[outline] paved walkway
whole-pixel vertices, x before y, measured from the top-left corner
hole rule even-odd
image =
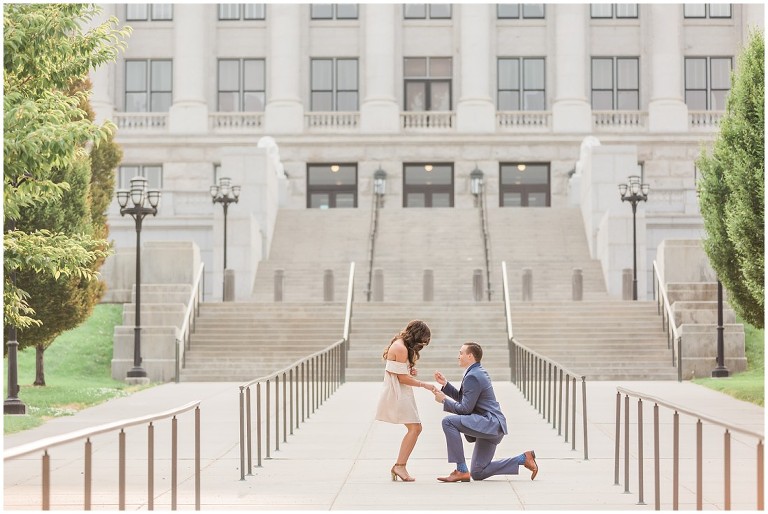
[[[417,479],[415,483],[392,482],[389,473],[405,428],[373,420],[380,383],[348,383],[342,386],[263,463],[253,474],[240,481],[237,383],[189,383],[160,385],[83,411],[73,416],[53,420],[42,427],[3,438],[5,448],[95,425],[170,409],[193,400],[201,400],[202,438],[202,510],[653,510],[653,438],[651,406],[645,406],[645,505],[638,505],[637,462],[632,458],[630,494],[623,493],[623,460],[619,485],[614,485],[614,449],[616,385],[656,396],[762,433],[764,422],[764,409],[689,383],[663,382],[588,382],[589,460],[583,460],[580,418],[577,427],[577,451],[573,450],[509,382],[497,381],[494,387],[510,424],[510,433],[498,448],[497,456],[509,456],[535,448],[540,471],[534,482],[523,467],[519,476],[499,476],[481,482],[442,484],[434,479],[450,472],[440,421],[444,414],[427,391],[416,391],[424,429],[407,468]],[[51,450],[52,509],[83,509],[83,444],[78,443]],[[40,510],[40,456],[10,461],[4,465],[4,506],[6,510]],[[117,510],[117,434],[94,437],[93,510]],[[756,488],[755,441],[735,432],[732,439],[733,509],[755,509]],[[146,510],[146,428],[127,430],[127,510]],[[722,430],[705,427],[704,509],[722,509],[723,496]],[[179,417],[179,510],[194,509],[193,447],[193,417],[191,413]],[[695,509],[695,420],[681,417],[681,509]],[[156,424],[155,510],[170,510],[170,422]],[[671,509],[671,413],[662,411],[662,509]],[[632,402],[632,456],[636,455],[636,402]],[[469,458],[472,446],[465,442]]]

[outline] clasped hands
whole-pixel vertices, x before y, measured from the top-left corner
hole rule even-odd
[[[432,384],[429,384],[424,382],[420,382],[418,386],[430,390],[434,394],[436,402],[442,403],[446,396],[442,391]],[[447,380],[441,372],[437,371],[433,374],[435,379],[442,387],[447,383]],[[419,373],[416,368],[412,368],[410,372],[411,376],[415,376]]]

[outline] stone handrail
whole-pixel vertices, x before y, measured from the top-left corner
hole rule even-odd
[[[592,111],[593,127],[597,130],[603,129],[610,130],[624,129],[631,130],[645,130],[647,126],[648,113],[641,111],[626,111],[610,110],[608,111]]]
[[[179,382],[181,368],[185,366],[186,351],[189,347],[191,331],[194,331],[195,321],[199,313],[199,304],[202,300],[204,289],[204,262],[201,263],[197,276],[194,281],[181,327],[177,333],[175,344],[176,351],[175,362],[175,383]]]
[[[719,128],[719,124],[725,113],[725,111],[688,111],[689,124],[689,128],[692,129],[710,130],[714,131]]]
[[[617,387],[616,405],[614,485],[619,485],[621,418],[621,395],[625,396],[624,429],[624,471],[625,493],[629,493],[630,431],[629,400],[630,396],[638,398],[637,431],[637,463],[638,467],[637,484],[639,499],[638,504],[644,505],[643,472],[643,400],[653,402],[654,457],[655,510],[660,510],[660,460],[659,433],[659,405],[674,411],[673,422],[673,439],[672,458],[673,462],[672,493],[672,510],[679,510],[680,470],[680,427],[679,414],[682,413],[697,419],[696,428],[696,498],[697,510],[703,510],[703,430],[702,421],[724,428],[724,459],[725,463],[724,490],[724,510],[731,510],[731,467],[730,432],[739,432],[757,439],[756,455],[757,465],[757,510],[764,510],[764,434],[743,428],[710,416],[706,416],[653,396],[637,392],[621,387]]]
[[[125,428],[148,424],[148,478],[147,507],[152,511],[155,497],[154,490],[154,422],[172,417],[171,510],[176,510],[178,489],[177,478],[178,453],[177,448],[177,416],[195,408],[195,443],[194,456],[195,492],[195,508],[200,511],[200,401],[195,401],[173,409],[140,417],[122,420],[75,431],[70,433],[51,437],[9,449],[4,451],[4,469],[8,472],[7,461],[42,451],[42,496],[41,503],[42,510],[49,510],[51,485],[50,474],[51,466],[48,452],[51,448],[85,439],[84,478],[85,487],[84,494],[84,510],[91,510],[92,474],[92,446],[91,437],[119,430],[118,483],[118,508],[125,511],[126,479],[126,439]]]
[[[400,113],[402,129],[421,129],[436,130],[455,129],[455,113],[452,111],[407,111]]]
[[[672,364],[678,368],[678,382],[682,381],[681,337],[674,322],[674,315],[671,308],[664,285],[661,279],[656,260],[653,261],[654,280],[653,282],[654,286],[653,291],[655,297],[658,290],[657,307],[657,311],[662,317],[662,325],[665,331],[668,335],[668,349],[672,349]]]
[[[215,112],[209,114],[209,128],[214,131],[246,130],[259,129],[263,129],[264,125],[264,112]]]
[[[341,111],[321,112],[316,111],[304,113],[306,128],[310,130],[344,130],[357,129],[359,125],[360,116],[359,112],[347,112]]]
[[[552,116],[550,111],[498,111],[496,114],[496,124],[499,129],[506,130],[517,130],[515,129],[527,130],[536,129],[547,130],[551,129],[551,122]]]
[[[113,121],[119,129],[128,129],[163,130],[167,129],[168,123],[168,113],[146,112],[115,112],[113,115]]]

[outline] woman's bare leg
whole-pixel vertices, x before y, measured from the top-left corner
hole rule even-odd
[[[407,432],[402,441],[397,462],[403,466],[407,463],[408,459],[414,448],[418,438],[422,430],[422,425],[419,423],[410,423],[405,425],[407,429]]]

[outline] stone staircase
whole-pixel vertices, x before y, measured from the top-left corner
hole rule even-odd
[[[329,346],[342,338],[345,305],[340,303],[283,304],[277,303],[227,303],[204,303],[200,305],[200,312],[186,355],[186,364],[180,374],[180,381],[226,381],[245,382],[276,371],[310,354]]]
[[[461,344],[469,339],[479,342],[485,350],[484,365],[496,380],[511,378],[501,291],[501,260],[507,261],[514,330],[518,341],[591,379],[675,379],[676,373],[654,302],[622,302],[607,295],[599,263],[590,258],[578,208],[567,207],[544,209],[490,209],[492,301],[475,302],[471,283],[475,269],[483,269],[485,261],[478,209],[381,209],[374,267],[384,273],[383,301],[366,303],[368,235],[371,211],[347,209],[280,211],[269,259],[260,263],[253,289],[253,303],[203,305],[181,380],[249,380],[285,366],[307,354],[330,345],[341,337],[350,260],[356,262],[354,307],[350,337],[348,380],[379,381],[384,374],[381,354],[393,336],[412,319],[423,319],[431,326],[434,338],[417,365],[426,381],[437,368],[450,376],[461,376],[455,359]],[[533,302],[521,302],[521,274],[525,267],[533,270]],[[583,269],[584,302],[571,301],[573,267]],[[424,269],[434,271],[434,294],[432,302],[422,301]],[[326,269],[333,270],[334,301],[323,302],[323,276]],[[283,302],[273,302],[275,270],[284,270]]]

